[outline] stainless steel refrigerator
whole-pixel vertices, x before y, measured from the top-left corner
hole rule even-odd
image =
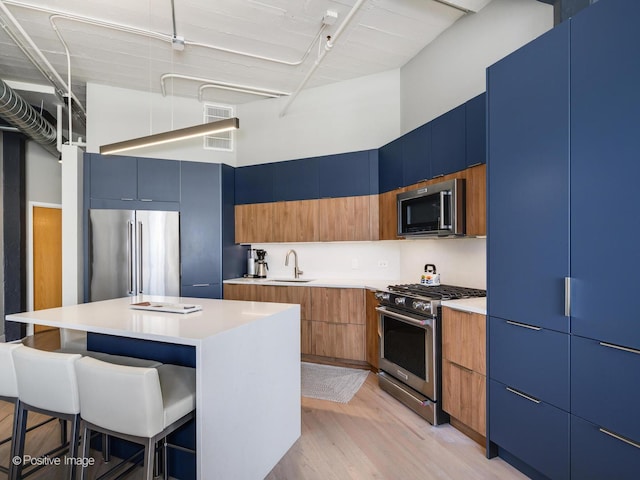
[[[97,301],[141,294],[180,296],[179,212],[92,209],[89,213],[89,301]]]

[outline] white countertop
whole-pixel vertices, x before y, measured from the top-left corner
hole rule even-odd
[[[471,298],[455,300],[446,300],[441,302],[442,307],[449,307],[453,309],[474,313],[486,315],[487,310],[486,307],[486,296],[481,298]]]
[[[388,279],[365,279],[343,278],[320,278],[316,279],[312,278],[308,279],[304,278],[299,279],[304,281],[297,281],[292,278],[269,277],[264,279],[254,278],[238,278],[226,280],[223,283],[234,284],[247,284],[264,285],[287,286],[327,287],[332,288],[364,288],[374,290],[386,289],[390,285],[398,283],[398,280]]]
[[[207,338],[292,308],[300,308],[296,305],[258,302],[142,295],[136,296],[16,314],[6,316],[7,320],[63,328],[75,329],[90,332],[124,336],[189,345],[195,345],[200,341]],[[201,311],[184,314],[130,309],[128,305],[144,301],[197,304],[203,307]]]

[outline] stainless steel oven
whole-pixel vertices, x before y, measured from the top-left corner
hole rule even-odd
[[[375,292],[379,303],[377,308],[379,323],[380,346],[379,375],[379,386],[434,425],[448,422],[449,417],[441,408],[442,387],[441,382],[441,326],[440,304],[442,299],[468,298],[486,295],[486,291],[445,285],[435,286],[417,285],[391,285],[388,290]]]

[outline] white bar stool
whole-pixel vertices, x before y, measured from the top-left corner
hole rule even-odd
[[[173,365],[164,364],[157,368],[147,368],[116,365],[85,356],[76,363],[81,408],[81,416],[84,424],[83,437],[83,457],[88,458],[90,431],[96,431],[130,441],[144,446],[144,478],[153,479],[153,462],[156,443],[190,420],[195,417],[195,369]],[[82,468],[81,479],[85,478],[87,468]],[[163,475],[167,479],[167,467]]]
[[[24,458],[26,427],[28,412],[33,411],[72,422],[72,431],[69,443],[69,453],[72,458],[78,458],[78,447],[80,428],[80,405],[77,380],[75,370],[75,364],[82,356],[78,354],[68,354],[43,351],[23,346],[12,351],[18,389],[18,396],[19,402],[15,430],[15,441],[14,455]],[[9,480],[16,480],[22,477],[23,463],[10,466]],[[73,480],[76,475],[76,469],[73,462],[69,466],[69,478]]]
[[[23,346],[21,344],[5,343],[0,343],[0,400],[14,404],[14,419],[12,432],[11,436],[0,441],[0,446],[11,441],[10,456],[10,461],[14,456],[14,452],[16,432],[16,421],[18,409],[18,389],[12,354],[12,351]],[[9,473],[9,468],[0,465],[0,472]]]

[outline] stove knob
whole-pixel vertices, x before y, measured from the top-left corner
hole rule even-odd
[[[431,307],[429,303],[423,303],[423,305],[421,307],[422,310],[425,311],[430,311],[431,309]]]
[[[404,297],[396,297],[395,300],[395,304],[398,305],[405,305],[406,298]]]
[[[419,309],[423,309],[424,311],[424,302],[418,301],[413,301],[412,306],[412,308],[417,310]]]
[[[389,300],[389,293],[378,292],[376,293],[375,294],[375,298],[381,301],[385,301]]]

